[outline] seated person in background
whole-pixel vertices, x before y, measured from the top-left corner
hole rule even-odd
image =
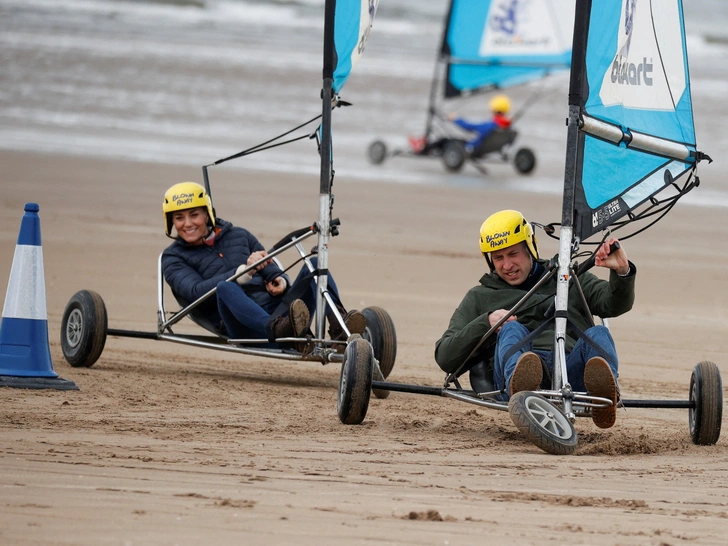
[[[217,327],[219,334],[235,339],[270,339],[306,336],[315,307],[316,282],[308,274],[308,269],[304,267],[293,283],[271,258],[263,262],[255,269],[230,282],[225,280],[267,256],[265,249],[253,234],[220,218],[215,218],[210,197],[202,186],[193,182],[184,182],[170,187],[164,195],[163,211],[167,236],[176,239],[162,254],[162,268],[165,279],[176,297],[191,303],[212,289],[217,288],[216,297],[208,299],[191,312]],[[340,300],[334,279],[329,275],[328,288],[350,332],[361,334],[365,329],[365,318],[360,312],[353,310],[347,313]],[[329,333],[332,339],[345,340],[344,332],[334,315],[329,311]],[[289,290],[308,282],[299,299],[294,299],[286,309],[278,309]],[[316,258],[312,258],[312,263],[316,268]]]
[[[454,114],[449,114],[447,118],[460,128],[472,133],[472,137],[468,140],[466,145],[469,152],[478,147],[488,135],[498,128],[509,128],[512,122],[506,116],[510,110],[511,106],[510,101],[506,95],[499,95],[490,100],[490,109],[493,114],[492,120],[477,122],[471,122],[459,117]]]
[[[480,285],[470,289],[452,316],[448,328],[436,344],[435,360],[446,373],[456,372],[481,339],[536,283],[547,271],[548,261],[539,259],[533,228],[519,211],[504,210],[487,217],[480,230],[480,248],[490,269],[480,280]],[[509,351],[544,322],[544,315],[554,300],[557,281],[555,275],[537,290],[518,312],[502,324],[496,336],[489,337],[473,358],[476,362],[470,369],[471,386],[478,392],[501,390],[500,399],[507,400],[517,392],[538,390],[544,381],[544,388],[551,388],[551,379],[543,377],[543,370],[552,375],[554,367],[554,332],[552,324],[527,344]],[[566,364],[568,380],[573,390],[612,400],[612,407],[592,409],[592,419],[599,428],[610,428],[616,419],[618,363],[615,345],[608,328],[601,325],[593,326],[575,286],[569,290],[568,309],[569,321],[586,335],[593,343],[566,336]],[[580,274],[579,281],[591,313],[603,318],[618,316],[630,310],[633,304],[636,267],[628,259],[624,249],[620,248],[609,254],[610,247],[617,239],[609,239],[600,246],[595,256],[595,265],[611,269],[608,281],[600,279],[590,272]]]

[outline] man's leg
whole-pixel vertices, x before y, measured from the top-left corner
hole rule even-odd
[[[591,409],[592,419],[595,425],[601,428],[609,428],[613,426],[616,420],[616,406],[619,394],[616,380],[618,373],[618,364],[615,346],[608,328],[601,326],[595,326],[585,332],[605,353],[606,358],[584,340],[579,340],[567,360],[570,381],[574,390],[581,391],[586,390],[590,395],[611,400],[612,406]]]
[[[584,383],[584,373],[586,364],[591,358],[598,357],[603,357],[591,344],[580,338],[567,358],[566,364],[569,382],[574,391],[585,391],[586,387]],[[601,348],[608,358],[605,359],[616,381],[618,374],[618,360],[614,341],[607,327],[601,325],[597,325],[586,330],[585,333],[595,344]]]
[[[506,353],[516,344],[520,342],[529,334],[529,330],[521,324],[515,321],[505,322],[497,336],[494,361],[494,384],[497,389],[504,390],[505,394],[499,395],[499,399],[507,400],[510,394],[522,390],[536,390],[540,384],[542,379],[542,367],[540,358],[531,351],[532,343],[525,344],[506,359]]]

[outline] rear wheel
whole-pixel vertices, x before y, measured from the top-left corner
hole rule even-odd
[[[446,170],[453,172],[458,172],[462,167],[466,158],[466,151],[464,145],[461,141],[453,140],[449,140],[444,144],[442,152],[442,160]]]
[[[91,367],[99,358],[105,345],[108,321],[105,305],[100,295],[90,290],[83,290],[76,293],[69,301],[64,311],[61,326],[61,344],[64,357],[72,367]]]
[[[553,404],[541,395],[527,391],[520,391],[509,399],[509,413],[513,422],[527,439],[549,454],[564,455],[573,453],[577,445],[577,434],[570,420]]]
[[[534,152],[528,148],[520,148],[517,152],[514,158],[514,166],[517,171],[522,174],[528,174],[536,167],[536,158]]]
[[[363,337],[369,341],[373,349],[374,357],[379,363],[379,367],[382,374],[385,379],[390,375],[396,360],[397,345],[396,332],[392,319],[386,310],[382,308],[373,306],[366,308],[361,311],[366,319],[366,328]],[[373,392],[377,398],[388,398],[390,390],[374,389]]]
[[[694,407],[689,410],[689,429],[693,443],[700,445],[713,445],[718,441],[722,422],[723,397],[722,392],[722,381],[719,369],[713,362],[703,361],[696,365],[691,376],[690,385],[690,401],[694,403]]]
[[[385,143],[380,140],[376,140],[369,145],[367,152],[367,156],[370,163],[377,165],[383,163],[386,158],[387,148]]]
[[[360,424],[365,418],[368,408],[371,390],[373,360],[374,356],[370,343],[355,333],[346,347],[342,364],[337,405],[339,419],[344,424]]]

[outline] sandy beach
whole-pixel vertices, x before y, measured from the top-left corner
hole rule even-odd
[[[584,418],[576,421],[580,441],[574,456],[552,457],[523,439],[507,414],[436,397],[395,393],[385,400],[373,399],[363,425],[342,426],[335,411],[340,368],[227,354],[158,341],[109,338],[100,360],[90,369],[71,368],[61,355],[59,328],[65,304],[78,289],[96,290],[106,302],[110,327],[153,331],[156,327],[156,258],[166,245],[160,205],[165,189],[176,182],[202,178],[198,168],[0,151],[3,195],[0,199],[0,278],[6,286],[25,202],[40,203],[50,342],[55,371],[78,384],[80,391],[0,389],[0,544],[179,544],[526,544],[663,545],[724,543],[728,511],[728,451],[724,437],[714,446],[694,446],[689,438],[686,410],[620,409],[616,426],[604,432]],[[504,190],[495,177],[476,186],[399,185],[340,177],[334,181],[334,216],[341,219],[341,234],[331,242],[330,266],[348,307],[384,306],[397,327],[398,355],[390,380],[439,387],[444,376],[433,360],[433,349],[460,300],[487,268],[477,249],[477,229],[488,214],[502,208],[519,208],[530,220],[546,223],[560,220],[561,197]],[[635,309],[610,323],[619,350],[622,394],[626,398],[687,398],[691,371],[698,362],[709,359],[728,371],[728,295],[723,286],[728,260],[722,224],[726,209],[678,205],[661,223],[623,244],[639,271]],[[212,175],[218,215],[252,230],[267,247],[287,233],[318,220],[318,177],[220,170]],[[539,246],[542,257],[556,254],[557,242],[541,236]]]

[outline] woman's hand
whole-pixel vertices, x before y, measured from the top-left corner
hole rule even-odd
[[[247,265],[250,266],[260,260],[264,258],[268,255],[265,250],[261,250],[252,253],[248,258]],[[256,270],[258,271],[262,269],[266,266],[272,263],[272,259],[269,259],[256,266]]]
[[[278,277],[266,283],[266,288],[269,294],[273,296],[277,296],[281,295],[285,291],[287,287],[287,283],[285,277]]]

